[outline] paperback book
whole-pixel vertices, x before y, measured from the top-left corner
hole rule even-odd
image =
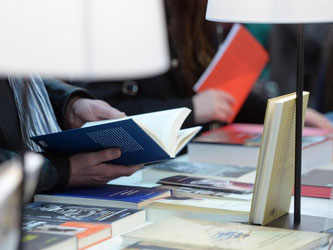
[[[262,131],[263,125],[255,125],[256,127],[261,128],[261,132],[257,129],[251,129],[254,127],[247,125],[242,127],[242,129],[238,129],[239,124],[235,124],[235,126],[230,125],[225,128],[223,127],[213,131],[206,132],[192,141],[188,145],[188,150],[189,160],[192,162],[199,162],[213,164],[220,164],[242,166],[249,166],[256,167],[258,162],[261,141],[262,139]],[[312,136],[303,136],[302,143],[302,167],[303,173],[307,172],[318,166],[326,165],[332,162],[333,143],[328,135],[314,136],[312,132]]]
[[[235,194],[235,193],[219,191],[197,188],[188,187],[176,186],[166,185],[162,185],[159,187],[164,188],[170,190],[173,196],[187,197],[196,198],[217,199],[243,200],[248,201],[252,200],[252,193]]]
[[[69,204],[38,202],[28,204],[24,208],[24,218],[39,219],[51,221],[61,221],[59,222],[72,221],[94,223],[99,223],[111,225],[112,236],[117,235],[129,229],[144,223],[146,220],[145,210],[141,210],[124,208],[107,207],[89,206]]]
[[[157,200],[145,207],[147,214],[147,220],[155,222],[162,221],[173,217],[192,218],[198,218],[213,221],[247,222],[249,218],[249,214],[251,206],[251,201],[241,200],[212,199],[204,198],[196,198],[186,197],[172,196],[167,198]]]
[[[327,169],[314,169],[309,172],[302,175],[302,182],[301,195],[307,197],[323,198],[328,199],[332,199],[333,197],[333,170]]]
[[[200,189],[216,191],[220,191],[228,193],[244,194],[248,193],[252,193],[254,184],[220,180],[209,178],[191,177],[183,175],[178,175],[176,176],[168,177],[158,181],[159,184],[176,186],[189,187]]]
[[[223,44],[219,48],[216,54],[210,64],[194,86],[194,90],[199,92],[209,89],[216,89],[224,91],[232,95],[235,100],[232,106],[233,114],[228,119],[228,123],[232,122],[237,114],[268,61],[269,57],[267,52],[265,49],[245,27],[239,24],[234,24]]]
[[[77,244],[77,239],[76,237],[72,235],[50,234],[35,232],[29,232],[25,231],[23,235],[22,242],[22,246],[24,250],[36,250],[36,249],[40,250],[57,249],[76,250],[78,249]]]
[[[249,223],[264,225],[276,219],[289,212],[290,205],[294,182],[295,150],[296,93],[286,95],[277,97],[268,100],[265,117],[263,134],[258,163],[250,216]],[[303,123],[309,95],[309,92],[303,92]]]
[[[106,185],[98,187],[93,187],[75,188],[66,190],[61,193],[45,194],[38,194],[33,197],[35,202],[39,201],[48,202],[72,204],[100,206],[111,207],[130,208],[139,209],[149,204],[154,200],[167,197],[171,195],[171,192],[169,190],[157,188],[150,188],[135,186],[111,185]]]
[[[137,230],[127,233],[123,235],[124,242],[130,244],[137,241],[144,241],[178,246],[189,247],[192,249],[266,249],[274,250],[287,249],[314,249],[328,244],[329,240],[329,235],[325,233],[308,232],[304,231],[283,229],[248,225],[237,223],[212,222],[203,220],[179,218],[173,218],[161,222],[152,224]]]
[[[23,221],[23,231],[30,233],[38,233],[49,234],[53,236],[61,235],[64,236],[72,236],[76,237],[77,241],[77,249],[83,249],[95,245],[107,239],[111,238],[111,229],[110,225],[103,224],[69,221],[43,219],[29,218],[25,217]]]
[[[171,161],[163,162],[146,166],[142,171],[143,180],[147,182],[156,182],[160,179],[176,175],[184,175],[196,177],[208,178],[212,178],[216,179],[236,181],[243,182],[250,182],[254,183],[255,172],[256,168],[255,166],[241,166],[231,165],[215,164],[195,162],[188,161],[187,159],[180,161],[176,159]]]
[[[187,108],[179,108],[162,111],[149,113],[127,117],[119,119],[99,121],[86,123],[82,128],[67,130],[61,132],[37,136],[31,139],[46,152],[59,153],[69,155],[86,152],[92,152],[110,148],[119,148],[121,151],[121,156],[111,162],[115,164],[128,165],[140,164],[168,160],[174,158],[183,148],[199,131],[202,127],[194,127],[181,130],[181,126],[191,110]]]

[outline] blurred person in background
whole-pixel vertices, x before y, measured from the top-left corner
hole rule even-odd
[[[165,0],[168,33],[171,56],[170,69],[167,73],[151,78],[136,80],[127,80],[114,82],[108,81],[90,82],[72,82],[76,85],[86,88],[98,98],[123,111],[128,115],[131,115],[181,107],[188,107],[193,111],[184,123],[185,128],[197,125],[207,125],[217,121],[223,124],[233,112],[231,106],[234,101],[233,97],[227,92],[211,89],[196,94],[193,90],[193,86],[208,66],[215,54],[219,45],[223,42],[231,25],[207,21],[205,16],[207,0]],[[273,96],[260,86],[264,85],[261,81],[271,81],[266,72],[262,72],[265,76],[255,86],[236,117],[234,122],[251,123],[263,123],[264,119],[267,99]],[[329,126],[327,120],[317,112],[310,110],[307,114],[306,120],[308,125],[323,127]],[[269,29],[265,29],[261,39],[266,43]]]

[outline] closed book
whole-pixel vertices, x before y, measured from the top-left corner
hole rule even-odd
[[[24,208],[24,217],[34,219],[32,218],[54,221],[73,221],[82,222],[99,223],[111,225],[112,235],[113,236],[117,235],[129,229],[139,225],[146,221],[146,215],[144,210],[132,209],[125,208],[105,207],[91,206],[68,204],[41,202],[27,204]]]
[[[22,244],[22,249],[25,250],[54,250],[58,249],[69,250],[76,250],[77,248],[77,239],[75,236],[69,235],[54,234],[50,234],[35,232],[27,232],[27,231],[23,233]]]
[[[186,218],[197,218],[215,221],[221,221],[246,222],[248,221],[251,205],[251,201],[241,200],[210,199],[206,198],[198,198],[184,197],[172,196],[170,197],[158,200],[152,203],[145,208],[147,213],[147,220],[156,222],[176,216]]]
[[[187,247],[194,249],[266,249],[274,250],[289,249],[314,249],[328,244],[329,240],[329,235],[325,233],[320,233],[283,229],[257,226],[234,223],[212,222],[203,220],[179,218],[173,218],[164,221],[146,226],[123,235],[124,242],[131,243],[138,241],[144,241],[157,243]]]
[[[240,200],[243,200],[248,201],[252,200],[252,193],[237,194],[228,192],[218,191],[206,189],[187,187],[177,186],[165,185],[161,185],[160,188],[164,188],[170,190],[173,196],[189,197],[196,198],[218,199]]]
[[[188,148],[189,160],[193,162],[200,162],[214,164],[221,164],[243,166],[251,166],[256,167],[258,162],[262,133],[262,125],[248,125],[240,131],[238,128],[238,124],[232,125],[220,128],[203,134],[188,144]],[[315,137],[313,132],[311,136],[303,136],[302,149],[302,169],[304,173],[316,167],[328,164],[332,161],[333,143],[329,136],[324,135],[316,136]],[[253,127],[261,127],[261,130],[255,129]]]
[[[200,189],[216,191],[220,191],[230,193],[241,194],[252,193],[253,189],[253,184],[247,183],[228,181],[220,180],[209,178],[193,177],[182,175],[176,175],[159,180],[158,183],[164,185],[169,185],[186,187],[190,187]]]
[[[239,24],[234,24],[223,43],[219,48],[213,59],[205,71],[194,86],[194,90],[199,92],[209,89],[217,89],[228,93],[234,97],[234,103],[232,104],[233,114],[228,117],[228,122],[232,122],[237,114],[268,61],[269,57],[267,51],[245,27]]]
[[[330,169],[314,169],[302,175],[302,184],[301,195],[307,197],[324,198],[328,199],[332,199],[333,197],[333,171]],[[331,167],[331,165],[328,166]]]
[[[244,182],[254,182],[255,174],[256,167],[252,166],[240,166],[234,165],[216,164],[196,162],[189,161],[185,158],[181,160],[177,159],[165,162],[161,162],[159,163],[146,166],[142,171],[142,177],[143,181],[148,182],[157,182],[158,180],[179,174],[190,176],[206,178],[211,178],[225,180]]]
[[[77,249],[84,249],[97,244],[107,239],[111,238],[111,229],[110,225],[98,223],[91,223],[71,221],[66,221],[46,219],[24,218],[23,223],[23,230],[28,233],[32,232],[33,233],[37,232],[38,233],[49,234],[54,236],[59,235],[71,236],[75,236],[77,240]]]
[[[295,113],[296,101],[296,92],[291,94],[280,96],[275,98],[269,99],[266,110],[263,134],[258,163],[254,188],[249,222],[255,224],[265,225],[274,220],[289,212],[292,193],[294,184],[295,166],[295,123],[296,117]],[[303,92],[303,120],[302,127],[304,124],[304,120],[309,94],[309,92]]]
[[[168,190],[156,188],[150,188],[135,186],[111,185],[104,185],[99,187],[93,187],[75,188],[66,190],[61,193],[45,194],[36,194],[34,197],[34,202],[39,201],[59,203],[86,205],[102,206],[111,207],[130,208],[139,209],[149,204],[154,200],[170,196],[171,192]]]
[[[122,249],[125,250],[191,250],[191,248],[189,247],[178,246],[174,245],[170,245],[170,243],[165,243],[163,244],[159,243],[139,241],[124,248]]]
[[[110,161],[115,164],[130,165],[161,161],[171,159],[175,157],[192,137],[194,137],[202,127],[197,127],[179,130],[191,110],[187,108],[174,109],[131,116],[119,119],[99,121],[86,123],[82,128],[67,130],[60,132],[32,137],[31,139],[46,152],[59,153],[69,155],[86,152],[92,152],[110,148],[119,148],[121,152],[121,157]]]

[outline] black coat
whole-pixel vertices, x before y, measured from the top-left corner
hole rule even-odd
[[[0,82],[0,139],[0,162],[2,162],[16,156],[22,152],[24,148],[24,144],[22,138],[20,123],[16,107],[12,90],[9,85],[7,79],[1,79]],[[46,160],[42,168],[37,190],[38,192],[62,189],[66,187],[68,183],[69,173],[69,162],[67,158],[56,155],[48,154],[44,154]],[[45,80],[45,84],[54,110],[59,124],[63,129],[65,124],[65,113],[68,102],[70,98],[77,95],[87,97],[91,97],[86,91],[55,80]]]
[[[182,84],[179,71],[179,68],[172,68],[170,71],[160,76],[139,80],[135,81],[137,89],[136,93],[127,90],[125,86],[132,86],[132,84],[127,81],[117,82],[103,81],[97,82],[73,82],[73,84],[85,88],[97,98],[106,101],[111,105],[126,113],[127,115],[131,115],[162,110],[181,107],[188,107],[193,111],[193,105],[191,96],[187,94]],[[264,97],[253,92],[252,91],[236,118],[235,122],[252,123],[263,123],[264,119],[266,103],[267,99]],[[191,127],[195,125],[193,113],[192,111],[191,113],[184,123],[184,127]]]

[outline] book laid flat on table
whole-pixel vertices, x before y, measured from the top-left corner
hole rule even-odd
[[[216,89],[224,91],[230,94],[234,97],[235,101],[232,106],[234,113],[228,118],[228,122],[232,122],[237,114],[268,61],[269,56],[265,49],[252,35],[245,27],[239,24],[234,24],[223,44],[219,48],[216,54],[210,64],[194,86],[194,91],[200,92],[209,89]]]
[[[84,249],[97,244],[110,238],[111,238],[111,229],[110,225],[98,223],[75,222],[73,221],[50,220],[44,219],[28,218],[26,216],[23,221],[23,231],[29,233],[37,233],[50,234],[53,236],[61,235],[66,236],[75,236],[77,240],[77,249]]]
[[[158,184],[177,186],[189,187],[201,189],[231,193],[241,194],[252,193],[253,189],[253,184],[229,181],[220,180],[209,178],[193,177],[182,175],[176,175],[178,176],[173,176],[162,179],[158,181]]]
[[[325,233],[320,233],[300,231],[284,229],[257,226],[234,223],[211,222],[202,220],[178,218],[173,218],[161,222],[152,224],[125,234],[123,235],[124,243],[131,244],[137,241],[144,241],[164,244],[168,244],[169,247],[176,246],[190,247],[193,249],[266,249],[274,250],[287,249],[313,249],[322,246],[327,245],[329,241],[329,235]]]
[[[38,201],[60,203],[72,204],[87,205],[100,206],[139,209],[147,205],[153,201],[153,200],[167,197],[171,195],[171,192],[168,190],[157,188],[150,188],[135,186],[111,185],[105,185],[98,187],[92,187],[74,188],[66,190],[61,193],[45,194],[36,194],[34,197],[34,202]]]
[[[248,222],[251,205],[251,200],[234,200],[218,199],[198,198],[184,197],[172,196],[167,198],[157,200],[145,207],[147,215],[147,220],[156,222],[164,220],[175,216],[185,218],[195,218],[204,219],[212,221],[221,221],[244,222]]]
[[[146,215],[144,210],[131,209],[123,208],[107,207],[89,206],[69,204],[38,202],[27,204],[24,208],[24,218],[41,219],[53,221],[73,221],[84,222],[101,223],[111,225],[112,236],[117,235],[129,229],[144,223],[146,220]]]
[[[188,150],[189,160],[193,162],[200,162],[214,164],[225,164],[243,166],[257,166],[262,135],[262,125],[243,125],[239,130],[240,124],[233,124],[203,134],[188,144]],[[325,165],[332,162],[333,143],[331,138],[326,135],[317,136],[312,132],[310,136],[303,136],[302,149],[302,171],[305,172],[309,171],[317,166]],[[313,131],[313,129],[309,130],[304,129],[307,131]]]
[[[229,192],[211,190],[207,189],[196,188],[188,187],[177,186],[167,185],[161,185],[160,188],[164,188],[169,190],[171,191],[173,196],[189,197],[194,198],[218,199],[240,200],[243,200],[248,201],[252,200],[252,193],[237,194]]]
[[[35,232],[25,232],[27,231],[23,232],[22,244],[22,248],[25,250],[51,250],[49,249],[77,250],[77,240],[75,236],[69,235],[54,234],[50,234]],[[6,249],[8,248],[3,248]]]
[[[121,156],[111,162],[115,164],[129,165],[153,162],[167,160],[175,157],[192,137],[194,137],[201,127],[196,127],[185,129],[180,129],[185,119],[191,111],[187,108],[179,108],[175,109],[149,113],[112,120],[108,120],[86,123],[82,128],[63,131],[61,132],[32,137],[32,140],[42,148],[45,152],[54,152],[69,155],[86,152],[91,152],[101,150],[108,148],[119,148],[121,151]]]
[[[142,171],[142,175],[143,181],[148,182],[156,182],[161,179],[179,174],[190,176],[194,176],[206,178],[212,178],[217,179],[230,180],[242,182],[254,182],[255,173],[256,167],[226,165],[195,162],[191,162],[186,159],[182,160],[175,159],[170,161],[149,165],[144,167]]]
[[[296,93],[290,94],[274,98],[268,100],[265,117],[263,133],[257,169],[250,216],[250,223],[264,225],[272,221],[289,212],[290,205],[294,182],[295,150],[295,134],[296,112]],[[309,92],[303,92],[303,125],[304,123],[304,118],[309,96]]]
[[[146,242],[140,241],[123,248],[123,250],[189,250],[193,249],[189,247],[177,246],[171,246],[167,243],[162,244],[160,243]]]
[[[307,197],[324,198],[328,199],[332,199],[333,197],[333,170],[327,169],[314,169],[309,172],[302,175],[302,182],[301,195]]]

